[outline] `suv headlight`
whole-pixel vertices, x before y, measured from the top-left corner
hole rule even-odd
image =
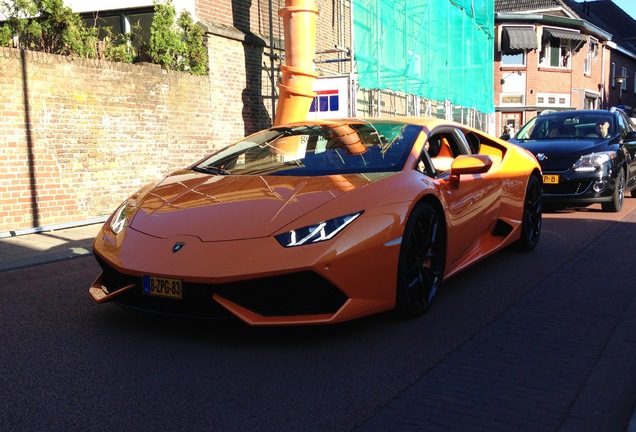
[[[581,156],[574,165],[572,169],[576,172],[594,172],[604,164],[610,161],[616,157],[616,152],[609,151],[605,152],[592,153],[587,155]]]
[[[275,236],[276,240],[284,247],[290,247],[304,245],[328,240],[334,237],[364,212],[361,211],[321,222],[308,226],[283,233]]]

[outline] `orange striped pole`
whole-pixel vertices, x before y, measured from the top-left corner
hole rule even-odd
[[[285,7],[279,10],[279,15],[283,17],[285,44],[285,64],[280,66],[282,73],[282,79],[279,85],[279,96],[274,124],[276,126],[288,123],[306,120],[312,101],[316,94],[313,90],[313,83],[318,75],[315,71],[316,31],[316,25],[318,10],[314,0],[286,0]]]

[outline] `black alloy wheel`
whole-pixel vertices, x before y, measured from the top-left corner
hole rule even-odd
[[[543,210],[542,197],[543,199],[542,183],[537,175],[532,174],[529,179],[526,190],[522,219],[521,235],[516,244],[519,249],[525,251],[529,251],[535,248],[539,240],[542,224],[542,214]]]
[[[621,168],[616,179],[616,183],[614,191],[612,195],[611,201],[601,203],[602,210],[608,212],[620,212],[622,209],[624,201],[626,183],[625,180],[625,174],[623,168]]]
[[[442,282],[445,262],[446,242],[443,221],[433,207],[426,203],[418,203],[414,208],[408,221],[403,235],[398,266],[398,272],[396,310],[403,317],[417,317],[423,315],[429,308]]]

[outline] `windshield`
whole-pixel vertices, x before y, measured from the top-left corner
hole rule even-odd
[[[520,129],[515,138],[519,140],[548,140],[571,139],[600,139],[605,138],[615,133],[615,127],[612,116],[608,113],[590,113],[582,114],[576,111],[572,111],[565,114],[539,116],[532,119]]]
[[[421,130],[420,126],[389,122],[362,123],[310,125],[272,128],[253,135],[216,153],[193,168],[198,171],[214,174],[267,175],[291,175],[298,176],[374,172],[384,172],[401,171],[413,144]]]

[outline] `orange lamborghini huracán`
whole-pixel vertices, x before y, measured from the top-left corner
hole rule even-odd
[[[102,272],[89,290],[96,303],[112,301],[135,308],[173,314],[213,317],[236,317],[251,325],[269,325],[335,323],[394,309],[404,316],[419,316],[428,309],[443,281],[484,257],[510,245],[531,251],[539,240],[542,218],[542,176],[536,159],[528,151],[463,125],[436,119],[411,118],[369,119],[294,122],[260,131],[134,193],[107,220],[94,242],[94,252]]]

